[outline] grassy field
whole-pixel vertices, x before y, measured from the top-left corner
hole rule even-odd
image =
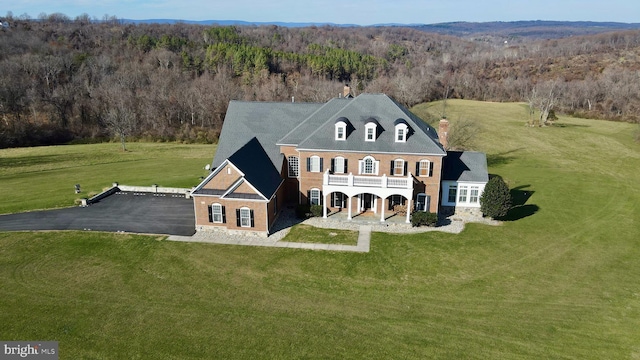
[[[154,358],[159,359],[241,358],[344,358],[543,359],[640,359],[640,145],[632,141],[632,125],[562,117],[557,127],[525,128],[526,110],[521,104],[499,104],[449,100],[447,111],[452,121],[465,116],[482,123],[477,149],[488,152],[490,172],[504,176],[521,204],[500,227],[471,224],[459,235],[431,232],[413,235],[372,234],[371,252],[366,254],[169,242],[157,237],[75,232],[26,233],[0,233],[0,340],[34,339],[60,341],[60,359]],[[51,170],[5,174],[6,153],[0,150],[2,199],[16,177],[28,182]],[[204,162],[196,156],[193,170],[186,169],[178,185],[200,176]],[[42,168],[55,167],[46,157],[35,149],[31,156]],[[94,178],[97,185],[114,181],[110,172],[101,172],[105,179]],[[153,144],[150,149],[159,152],[181,145]],[[417,107],[415,112],[440,111],[434,104]],[[158,165],[158,157],[141,150],[141,156]],[[183,146],[186,153],[204,151],[198,146]],[[98,168],[104,165],[98,156],[88,155]],[[46,187],[39,183],[31,191],[44,191]],[[152,168],[140,159],[139,168]],[[149,182],[161,181],[149,174]]]
[[[98,193],[115,182],[128,185],[150,186],[154,184],[171,187],[185,187],[189,188],[198,184],[201,176],[206,176],[205,165],[211,162],[215,149],[215,145],[191,145],[156,143],[129,143],[127,152],[121,151],[119,142],[98,144],[6,149],[0,150],[0,208],[0,214],[47,208],[73,206],[75,199]],[[83,192],[75,195],[74,184],[80,184]]]
[[[282,241],[288,242],[289,241],[293,242],[316,243],[350,245],[357,245],[358,239],[358,232],[356,231],[319,228],[304,224],[300,224],[293,226],[287,235]]]

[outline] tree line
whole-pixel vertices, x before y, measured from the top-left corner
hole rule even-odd
[[[34,18],[7,16],[11,26],[0,31],[0,147],[24,146],[130,137],[159,141],[215,142],[219,134],[228,102],[233,99],[257,101],[300,101],[323,102],[340,94],[343,84],[349,83],[355,95],[362,92],[383,92],[408,106],[445,97],[497,101],[543,102],[541,96],[552,88],[554,111],[590,117],[638,122],[640,106],[640,31],[631,31],[544,41],[521,41],[509,46],[480,39],[468,40],[399,27],[336,28],[332,27],[289,28],[274,26],[221,27],[184,24],[124,24],[112,16],[98,21],[83,14],[73,19],[57,13]]]

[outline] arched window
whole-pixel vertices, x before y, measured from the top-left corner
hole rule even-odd
[[[379,161],[375,160],[376,159],[371,156],[367,156],[362,160],[359,161],[359,166],[360,174],[374,175],[378,175]]]

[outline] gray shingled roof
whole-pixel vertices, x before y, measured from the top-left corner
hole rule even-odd
[[[309,117],[305,122],[314,126],[307,126],[301,125],[278,143],[284,143],[286,139],[304,139],[297,143],[298,148],[310,150],[336,150],[366,152],[404,153],[421,154],[446,155],[439,142],[436,130],[431,127],[405,108],[384,94],[362,94],[352,99],[341,99],[340,104],[347,102],[346,106],[338,107],[335,102],[330,102]],[[335,120],[344,116],[355,127],[344,141],[335,140]],[[379,125],[376,141],[372,142],[364,141],[365,134],[364,125],[371,118],[375,119]],[[409,135],[405,143],[395,142],[395,124],[398,120],[406,122],[409,127]]]
[[[409,153],[445,155],[445,151],[439,143],[436,131],[416,116],[384,94],[362,94],[355,98],[335,98],[323,104],[316,103],[262,102],[230,101],[222,129],[218,146],[212,165],[214,169],[255,136],[276,169],[280,169],[283,159],[279,145],[291,145],[306,149],[373,152]],[[364,121],[372,117],[379,123],[382,130],[375,142],[364,142]],[[351,132],[345,141],[335,141],[334,136],[335,121],[342,116],[349,120]],[[405,143],[396,143],[394,124],[399,120],[406,122],[410,129],[410,135]]]
[[[277,141],[277,144],[282,145],[297,145],[331,118],[335,121],[339,118],[333,115],[338,112],[353,101],[353,98],[335,98],[322,105],[318,109],[307,118],[301,119],[301,123],[290,131],[283,137]]]
[[[214,169],[254,137],[257,138],[273,164],[278,170],[281,166],[283,158],[276,143],[278,139],[298,125],[312,113],[320,108],[323,104],[313,103],[291,103],[230,101],[221,132],[219,143],[212,164]]]
[[[280,177],[280,172],[269,159],[267,154],[255,136],[253,138],[227,159],[244,174],[244,179],[247,181],[269,200],[272,197],[280,185],[284,180]]]
[[[486,155],[484,153],[467,151],[463,152],[455,151],[449,151],[443,161],[442,180],[448,180],[466,182],[488,182],[488,176]]]

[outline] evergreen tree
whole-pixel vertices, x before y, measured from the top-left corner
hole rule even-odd
[[[509,189],[507,185],[501,177],[497,176],[491,178],[485,187],[484,191],[480,198],[481,210],[484,215],[495,219],[496,218],[506,216],[511,207],[511,197]]]

